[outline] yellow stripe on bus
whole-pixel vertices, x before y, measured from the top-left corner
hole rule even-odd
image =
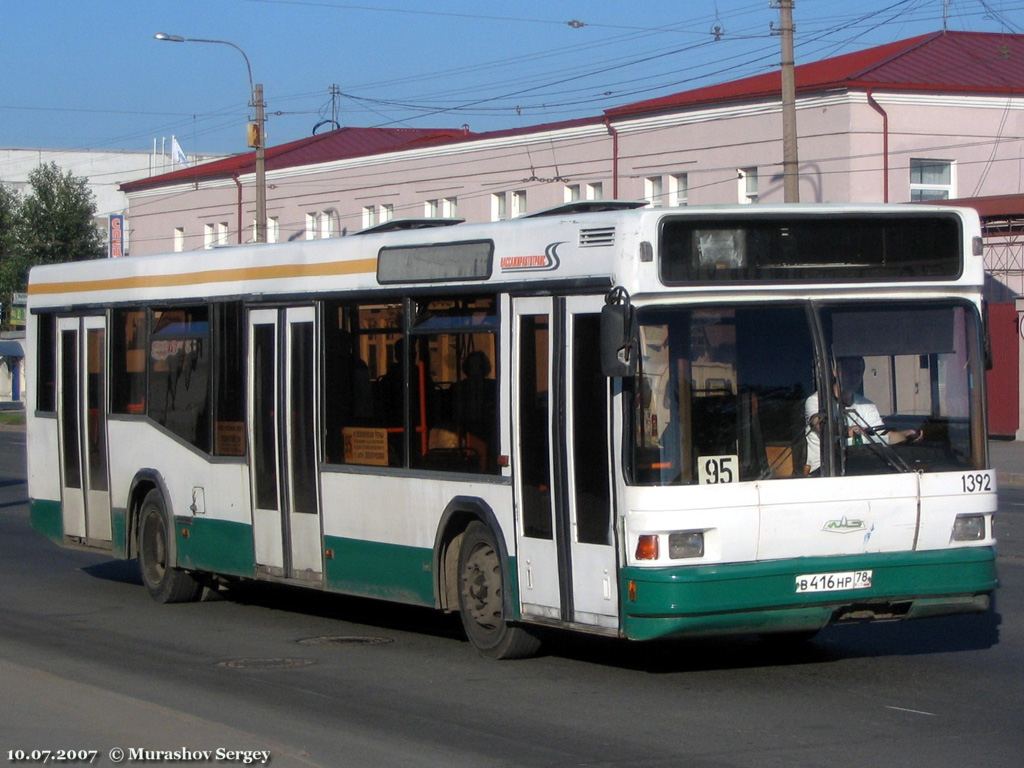
[[[29,295],[39,295],[192,285],[196,284],[294,278],[301,277],[321,277],[375,272],[377,264],[376,258],[351,261],[342,261],[322,263],[276,265],[217,269],[200,272],[160,275],[151,275],[67,282],[30,284],[28,288]]]

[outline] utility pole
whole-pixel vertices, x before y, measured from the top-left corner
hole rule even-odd
[[[251,98],[250,106],[255,109],[255,119],[247,125],[248,146],[256,149],[255,169],[256,201],[255,242],[266,243],[266,226],[267,222],[266,199],[265,152],[266,141],[265,132],[265,108],[262,84],[253,82],[251,63],[245,51],[235,43],[226,40],[199,38],[190,38],[178,35],[159,32],[154,35],[155,40],[178,43],[188,42],[225,45],[235,49],[242,56],[246,66]],[[239,222],[239,243],[242,239],[241,222]]]
[[[794,47],[793,40],[794,27],[793,22],[793,0],[777,0],[780,14],[779,29],[781,52],[782,109],[784,202],[799,202],[799,169],[795,97]]]
[[[255,163],[256,199],[255,243],[267,243],[267,235],[266,230],[267,220],[265,157],[266,140],[265,135],[265,121],[263,87],[261,83],[256,83],[252,90],[255,114],[255,148],[256,152]]]

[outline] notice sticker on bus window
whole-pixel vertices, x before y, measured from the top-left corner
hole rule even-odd
[[[698,484],[715,484],[732,483],[738,481],[738,455],[720,455],[718,456],[702,456],[697,458],[698,478]]]
[[[344,427],[343,432],[344,458],[346,464],[352,464],[376,466],[388,466],[388,446],[386,429],[374,428]]]

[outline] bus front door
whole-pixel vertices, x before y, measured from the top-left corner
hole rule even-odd
[[[101,315],[58,319],[58,412],[60,443],[61,504],[64,535],[90,545],[107,547],[112,540],[108,466],[106,397],[106,320]]]
[[[521,609],[524,616],[614,629],[617,625],[618,604],[615,538],[611,501],[609,387],[598,358],[601,297],[571,297],[567,298],[526,298],[515,300],[513,342],[514,481],[517,513],[517,564]]]
[[[315,315],[313,306],[251,310],[248,317],[249,357],[248,430],[251,449],[250,468],[253,505],[253,527],[257,571],[270,576],[314,582],[322,582],[322,533],[320,520],[317,463]]]

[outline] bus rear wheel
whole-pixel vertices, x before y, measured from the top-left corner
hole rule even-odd
[[[188,602],[198,600],[204,587],[189,573],[171,565],[169,541],[173,531],[160,490],[152,490],[144,498],[139,517],[138,557],[141,577],[150,595],[160,603]]]
[[[540,641],[524,628],[510,625],[506,620],[504,609],[503,565],[494,536],[489,527],[480,522],[473,522],[466,528],[459,554],[459,606],[462,623],[470,643],[484,656],[496,659],[522,658],[533,655],[539,650]]]

